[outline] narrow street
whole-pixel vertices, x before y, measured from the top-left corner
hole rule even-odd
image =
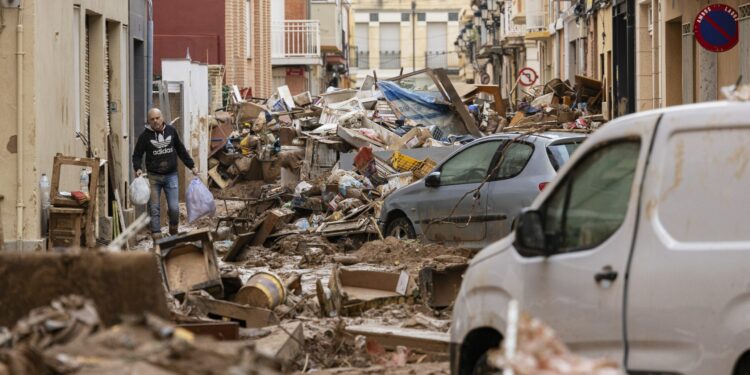
[[[541,375],[708,374],[750,375],[750,313],[746,266],[750,260],[750,228],[746,216],[750,178],[750,1],[549,0],[0,0],[0,134],[6,138],[0,161],[0,231],[0,375],[51,374],[265,374]]]

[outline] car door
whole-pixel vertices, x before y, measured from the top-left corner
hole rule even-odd
[[[488,140],[471,145],[452,156],[438,168],[440,175],[440,185],[435,187],[426,187],[417,204],[419,223],[426,238],[431,241],[444,242],[469,242],[482,241],[486,234],[486,224],[485,220],[488,185],[485,181],[491,165],[503,140]]]
[[[487,231],[486,242],[491,243],[504,237],[510,232],[513,219],[520,213],[521,209],[530,205],[538,192],[538,185],[529,179],[533,177],[524,172],[527,166],[534,160],[545,156],[543,152],[535,154],[535,147],[533,143],[519,140],[515,140],[506,143],[500,148],[498,161],[492,172],[493,176],[489,185],[489,195],[487,203]]]
[[[552,186],[538,210],[542,223],[547,256],[519,249],[515,254],[522,285],[519,293],[522,306],[554,328],[565,342],[574,350],[588,356],[605,356],[622,361],[623,339],[622,314],[626,267],[632,241],[635,212],[637,207],[637,180],[644,163],[639,161],[646,156],[640,139],[629,137],[604,141],[591,148]]]

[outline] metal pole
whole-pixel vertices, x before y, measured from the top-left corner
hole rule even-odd
[[[413,0],[411,3],[412,15],[412,58],[413,72],[416,71],[416,65],[415,38],[415,28],[417,19],[416,18],[416,1]]]
[[[151,109],[153,105],[153,34],[154,30],[153,17],[153,5],[152,0],[147,0],[147,10],[148,14],[147,31],[147,39],[146,64],[147,68],[146,75],[146,96],[147,110]],[[142,121],[145,119],[137,119],[137,121]]]

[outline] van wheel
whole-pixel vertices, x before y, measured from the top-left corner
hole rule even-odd
[[[733,375],[750,375],[750,350],[742,356],[734,368]]]
[[[472,375],[501,375],[503,371],[492,366],[488,362],[488,355],[486,351],[477,361],[474,365]]]
[[[398,217],[389,222],[386,229],[386,236],[390,236],[399,239],[416,239],[416,234],[414,229],[408,218],[401,216],[403,217]]]

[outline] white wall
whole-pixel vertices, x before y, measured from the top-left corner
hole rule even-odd
[[[162,64],[162,80],[170,82],[182,82],[184,96],[183,100],[184,104],[182,116],[184,127],[181,137],[188,151],[193,157],[201,173],[201,177],[205,180],[207,176],[208,141],[209,133],[207,117],[209,113],[208,66],[204,64],[192,63],[186,59],[163,59]]]

